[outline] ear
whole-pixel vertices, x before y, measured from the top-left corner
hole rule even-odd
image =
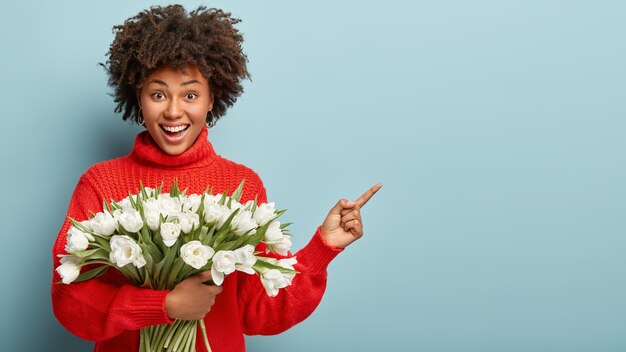
[[[140,96],[140,94],[139,89],[136,93],[136,97],[137,103],[140,109],[142,108]]]
[[[214,99],[214,95],[211,91],[210,95],[209,102],[207,109],[208,111],[212,111],[213,107]]]

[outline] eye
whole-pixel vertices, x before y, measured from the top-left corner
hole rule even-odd
[[[162,92],[153,92],[151,96],[153,99],[154,100],[159,101],[157,100],[162,100],[166,97],[165,96]]]
[[[189,92],[191,93],[187,93],[185,97],[188,100],[193,100],[197,98],[198,97],[197,93]]]

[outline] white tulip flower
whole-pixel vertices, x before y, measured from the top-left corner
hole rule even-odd
[[[109,258],[111,262],[119,267],[123,267],[128,264],[132,263],[139,268],[146,264],[145,259],[142,254],[142,250],[134,240],[128,236],[124,235],[113,235],[110,240],[111,251],[109,255]]]
[[[187,243],[180,247],[180,253],[181,257],[185,263],[191,266],[196,269],[202,268],[213,256],[215,252],[211,247],[204,245],[200,242],[195,240]]]

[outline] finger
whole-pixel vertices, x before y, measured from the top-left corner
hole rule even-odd
[[[341,215],[342,217],[345,216],[350,213],[356,210],[359,211],[360,211],[360,207],[355,203],[353,201],[354,206],[350,207],[347,207],[342,210],[341,211]]]
[[[350,221],[345,223],[342,227],[344,231],[348,232],[356,228],[359,223],[361,223],[356,219],[354,219]]]
[[[222,292],[223,290],[223,286],[209,285],[207,288],[208,292],[212,292],[211,293],[216,295]]]
[[[360,207],[364,206],[372,197],[382,186],[382,185],[383,184],[379,183],[372,187],[368,190],[355,201],[356,204]]]
[[[212,277],[211,272],[210,270],[206,271],[205,271],[198,274],[196,276],[201,283],[208,285],[213,285]]]
[[[361,222],[356,219],[345,224],[344,229],[344,231],[349,232],[356,238],[359,239],[363,234],[363,227]]]
[[[343,215],[341,219],[340,224],[342,227],[347,223],[355,219],[361,221],[360,210],[359,212],[358,208],[354,208],[348,212],[344,215]]]
[[[196,275],[201,279],[204,280],[206,280],[212,279],[211,271],[209,270],[202,272]]]
[[[340,199],[337,204],[330,210],[329,215],[341,215],[342,210],[346,208],[352,208],[356,204],[345,199]]]

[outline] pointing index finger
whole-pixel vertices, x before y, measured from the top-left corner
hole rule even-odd
[[[355,202],[359,207],[363,207],[373,196],[382,186],[382,185],[383,184],[379,183],[372,187],[368,190],[355,201]]]

